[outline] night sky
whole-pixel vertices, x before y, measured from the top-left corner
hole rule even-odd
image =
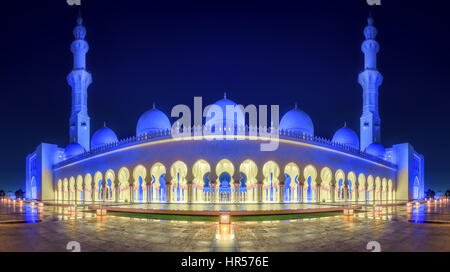
[[[87,57],[87,69],[92,73],[93,81],[88,90],[88,106],[91,119],[91,134],[106,122],[121,138],[134,136],[139,115],[151,108],[153,102],[168,115],[174,104],[193,105],[193,96],[203,96],[203,106],[222,98],[226,90],[230,99],[241,104],[280,104],[280,116],[293,107],[295,102],[313,119],[316,135],[330,138],[345,123],[359,133],[359,120],[362,110],[362,90],[357,81],[358,74],[363,68],[363,55],[360,49],[369,8],[365,0],[337,1],[238,1],[232,0],[178,1],[104,1],[82,0],[82,14],[90,48]],[[25,157],[42,142],[53,143],[65,148],[69,139],[69,119],[71,107],[71,90],[65,79],[73,67],[70,44],[73,40],[72,32],[78,11],[62,1],[3,1],[0,7],[1,58],[0,63],[0,106],[2,155],[0,159],[0,188],[14,191],[25,186]],[[450,76],[449,13],[442,1],[382,1],[382,5],[372,9],[381,49],[378,55],[378,68],[385,80],[379,90],[382,143],[386,147],[405,142],[411,143],[417,151],[425,156],[425,189],[443,190],[450,188],[449,177],[450,135],[448,98]]]

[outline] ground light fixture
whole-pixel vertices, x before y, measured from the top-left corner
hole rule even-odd
[[[343,212],[345,216],[353,216],[354,214],[354,210],[352,209],[344,209]]]
[[[96,211],[96,215],[99,216],[106,216],[107,214],[107,210],[105,209],[99,208],[101,209],[97,209]]]
[[[226,213],[224,213],[219,215],[219,224],[230,224],[231,222],[231,218],[230,214]]]

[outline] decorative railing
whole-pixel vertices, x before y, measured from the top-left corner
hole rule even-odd
[[[321,146],[354,155],[394,168],[396,168],[396,165],[386,160],[379,158],[343,144],[335,142],[323,137],[313,136],[308,134],[294,132],[296,131],[274,129],[270,127],[250,127],[246,126],[245,128],[238,128],[235,133],[232,129],[228,128],[228,135],[252,136],[267,137],[273,137],[278,131],[278,135],[281,139],[285,139],[308,143]],[[108,144],[73,157],[59,162],[53,166],[56,168],[87,158],[107,152],[123,148],[124,147],[160,140],[164,138],[172,137],[173,132],[179,131],[179,135],[173,137],[188,137],[206,135],[221,137],[220,136],[211,132],[211,128],[206,126],[195,126],[197,127],[188,128],[189,133],[180,128],[176,128],[172,131],[168,129],[142,135],[124,138],[114,143]]]

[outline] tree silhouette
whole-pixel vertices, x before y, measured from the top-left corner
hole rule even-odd
[[[426,193],[427,198],[429,198],[434,199],[435,193],[433,190],[429,189],[428,189]]]
[[[15,194],[16,198],[23,198],[24,192],[23,193],[22,189],[20,189],[16,191]]]

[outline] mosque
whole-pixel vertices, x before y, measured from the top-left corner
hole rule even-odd
[[[245,112],[226,96],[213,104],[223,110],[224,117],[206,125],[208,118],[199,126],[187,127],[179,138],[172,137],[182,129],[171,121],[166,114],[154,106],[140,116],[136,126],[136,135],[120,139],[113,130],[105,126],[91,134],[87,95],[92,78],[86,67],[86,54],[90,48],[85,39],[86,33],[82,18],[78,17],[73,33],[75,38],[71,45],[73,56],[73,69],[66,78],[72,90],[72,109],[69,122],[70,144],[64,147],[42,142],[26,159],[26,198],[45,201],[74,202],[150,203],[263,203],[298,203],[353,202],[370,203],[419,199],[424,197],[424,157],[415,151],[412,145],[405,143],[384,147],[381,141],[381,121],[378,110],[378,89],[384,78],[377,69],[376,60],[380,46],[376,40],[377,30],[372,17],[368,17],[368,24],[364,29],[365,38],[361,47],[364,57],[364,69],[359,73],[358,81],[362,88],[362,114],[360,120],[360,135],[346,125],[336,131],[331,139],[315,136],[313,120],[303,111],[296,106],[283,115],[278,126],[250,126],[245,123]],[[272,139],[275,134],[279,144],[276,150],[264,152],[260,151],[260,145]],[[223,140],[211,139],[210,132],[223,136]],[[234,107],[233,115],[225,114],[230,105]],[[235,117],[230,126],[229,115]],[[205,116],[215,116],[208,111]]]

